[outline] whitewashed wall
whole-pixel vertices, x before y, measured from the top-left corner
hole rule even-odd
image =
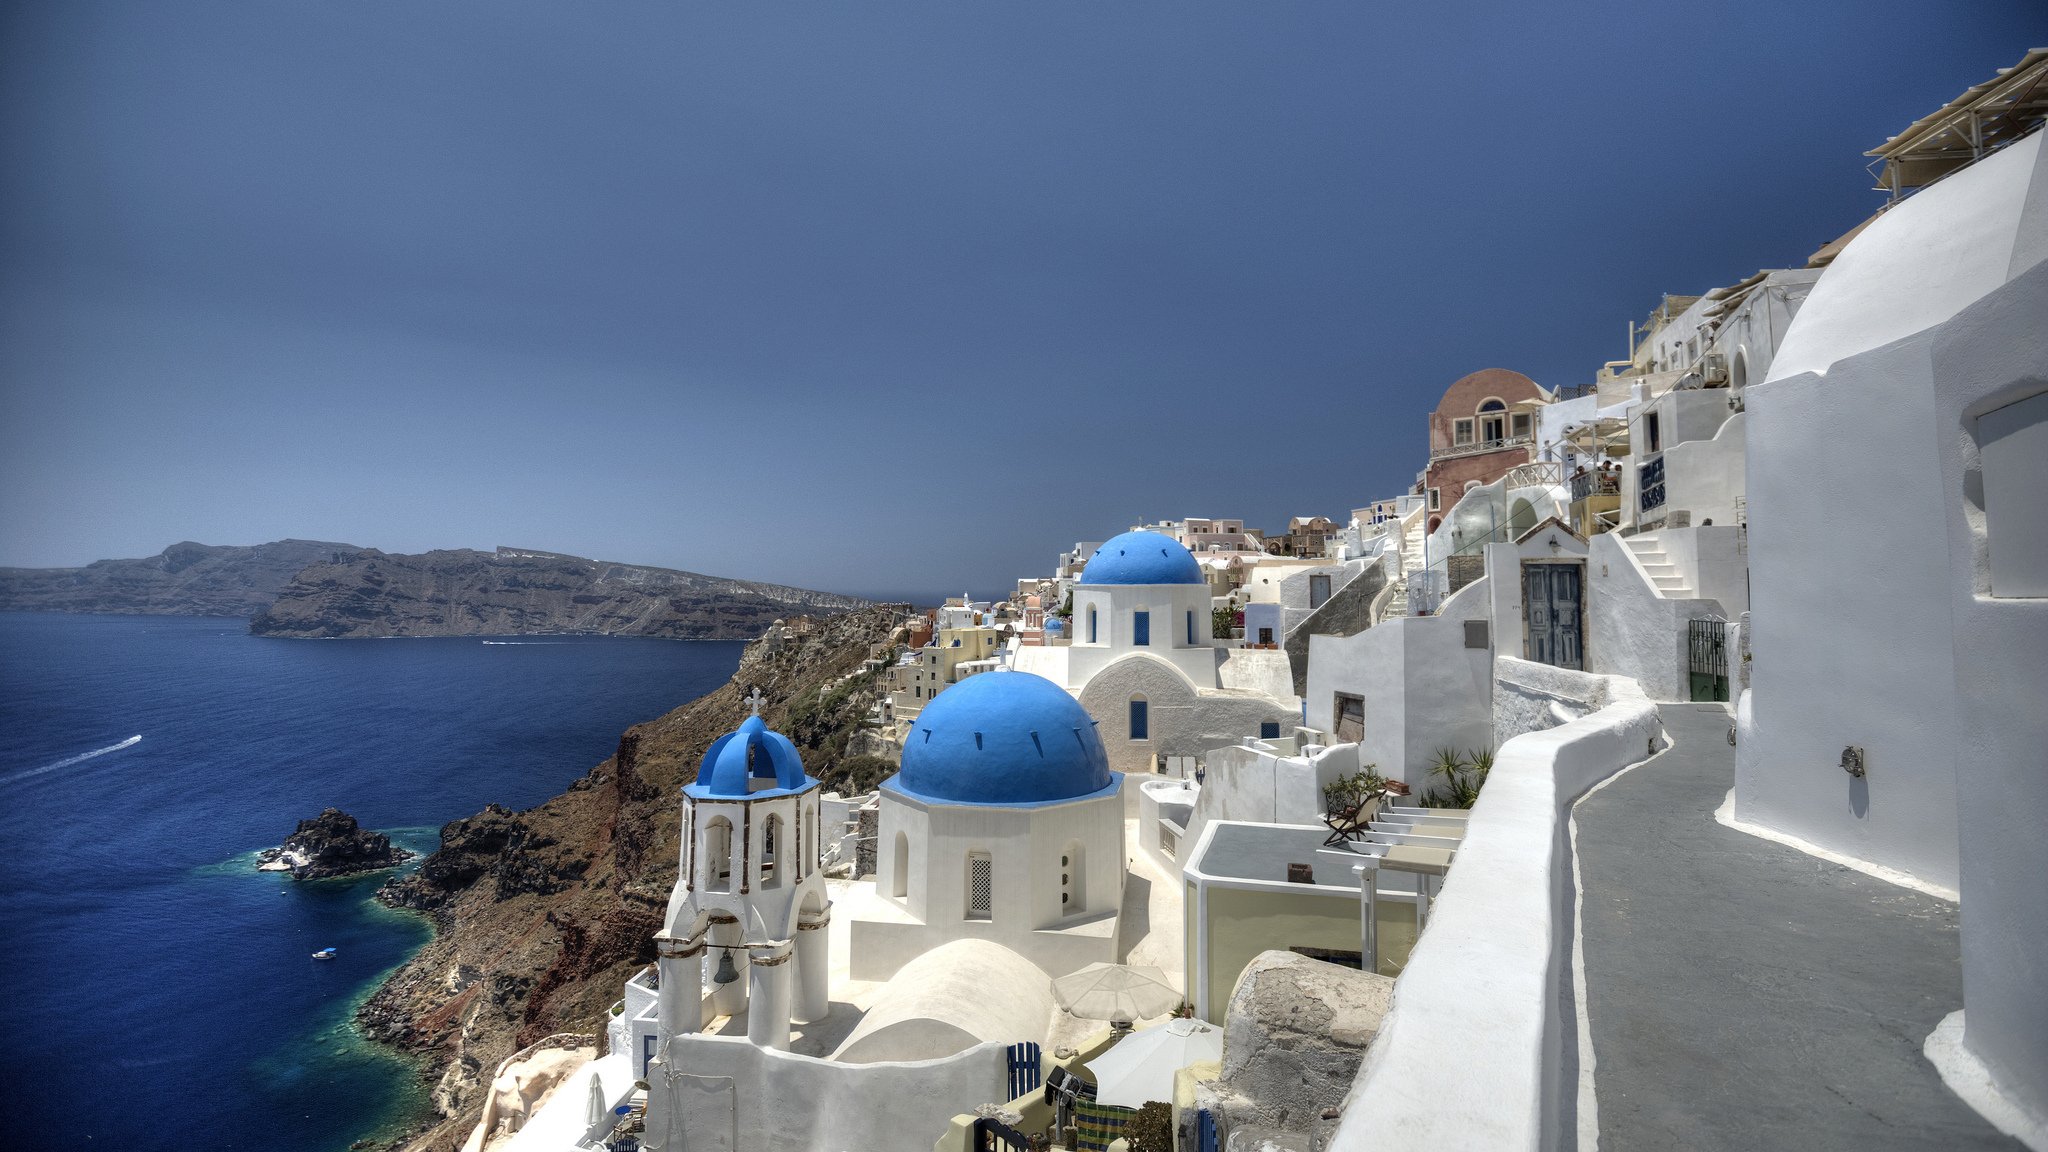
[[[1309,728],[1332,732],[1334,697],[1340,691],[1364,699],[1365,720],[1359,756],[1385,776],[1419,787],[1425,783],[1430,755],[1438,748],[1472,749],[1491,745],[1491,654],[1487,648],[1465,648],[1465,620],[1490,618],[1490,579],[1481,578],[1445,602],[1438,616],[1391,618],[1350,637],[1311,636],[1305,705]]]
[[[2032,491],[2030,504],[1997,510],[1989,522],[1973,496],[1984,485],[1980,418],[2048,387],[2048,209],[2031,239],[2025,236],[2013,262],[2028,261],[2033,269],[1945,325],[1932,346],[1934,393],[1933,439],[1938,448],[1957,699],[1956,747],[1965,1011],[1963,1045],[2007,1101],[2035,1118],[2035,1146],[2048,1148],[2048,883],[2048,841],[2042,831],[2048,796],[2048,599],[1990,596],[1989,559],[2024,530],[2042,531],[2048,491]],[[2037,196],[2048,206],[2048,179],[2036,174]]]
[[[850,1149],[927,1149],[946,1132],[953,1116],[1007,1096],[1007,1046],[991,1042],[941,1060],[895,1063],[847,1064],[758,1047],[741,1038],[697,1034],[673,1038],[669,1046],[670,1069],[657,1067],[643,1146],[654,1152],[840,1152]]]
[[[1393,1004],[1361,1068],[1330,1147],[1340,1152],[1395,1148],[1532,1150],[1568,1144],[1564,1096],[1578,1088],[1562,1079],[1564,1045],[1576,1043],[1576,1021],[1562,1011],[1560,991],[1570,978],[1573,882],[1566,814],[1574,798],[1623,767],[1644,759],[1662,731],[1654,706],[1633,693],[1592,715],[1553,730],[1520,735],[1502,746],[1432,915],[1394,989]]]

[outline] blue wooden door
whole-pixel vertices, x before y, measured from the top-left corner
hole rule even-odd
[[[1524,608],[1530,660],[1568,669],[1583,669],[1582,601],[1583,569],[1579,564],[1536,563],[1524,565]]]

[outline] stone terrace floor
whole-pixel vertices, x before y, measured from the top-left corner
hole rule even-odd
[[[1952,1094],[1922,1055],[1922,1042],[1946,1014],[1962,1006],[1957,906],[1723,826],[1712,818],[1734,781],[1726,705],[1660,705],[1673,748],[1581,801],[1576,814],[1586,989],[1601,1149],[2000,1149],[2021,1150]]]

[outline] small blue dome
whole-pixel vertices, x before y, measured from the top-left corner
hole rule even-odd
[[[1066,691],[1043,677],[1023,672],[996,670],[970,677],[942,691],[916,718],[902,754],[901,771],[884,786],[924,801],[978,805],[1029,805],[1065,801],[1116,789],[1117,782],[1092,719]]]
[[[707,749],[694,784],[685,787],[685,793],[695,798],[742,799],[770,790],[797,791],[814,782],[807,777],[799,754],[791,740],[767,728],[759,715],[749,717],[738,729],[721,737]],[[754,788],[755,779],[765,782],[763,788]]]
[[[1086,565],[1079,581],[1081,585],[1145,585],[1200,584],[1205,582],[1199,565],[1189,550],[1173,539],[1155,532],[1135,531],[1119,535],[1101,545]]]

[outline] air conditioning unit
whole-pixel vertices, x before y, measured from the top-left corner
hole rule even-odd
[[[1702,358],[1701,373],[1706,387],[1725,387],[1729,382],[1728,368],[1725,355],[1720,353],[1708,353]]]

